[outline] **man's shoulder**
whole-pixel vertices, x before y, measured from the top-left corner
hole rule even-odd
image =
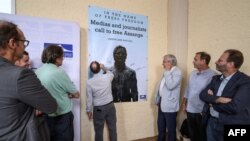
[[[249,83],[250,85],[250,76],[242,72],[238,72],[234,75],[237,75],[234,77],[237,77],[240,82]]]
[[[218,73],[214,70],[210,68],[208,68],[207,71],[208,73],[214,76],[214,75],[218,75]]]
[[[5,65],[1,67],[0,71],[3,77],[9,77],[8,73],[9,74],[13,75],[11,76],[16,75],[20,75],[20,73],[24,70],[26,70],[24,68],[20,67],[7,63]]]
[[[174,67],[173,72],[180,74],[182,74],[182,71],[179,67],[175,66],[175,69]]]
[[[129,72],[133,72],[134,73],[136,71],[130,68],[131,67],[126,66],[125,70]]]

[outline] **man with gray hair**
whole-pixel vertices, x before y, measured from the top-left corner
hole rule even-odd
[[[182,74],[181,70],[177,67],[177,61],[175,56],[171,54],[168,54],[163,57],[163,62],[162,64],[165,71],[164,70],[163,76],[157,91],[156,96],[156,103],[159,107],[158,114],[158,118],[157,122],[158,126],[158,137],[157,141],[165,141],[166,139],[166,129],[168,129],[168,141],[176,141],[176,119],[177,113],[179,110],[179,102],[181,83],[182,78]]]

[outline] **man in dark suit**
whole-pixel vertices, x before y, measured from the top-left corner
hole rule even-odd
[[[28,46],[29,42],[25,37],[22,31],[13,23],[1,20],[0,21],[0,79],[1,77],[0,86],[0,141],[45,141],[49,140],[48,132],[46,127],[46,124],[40,125],[40,123],[35,115],[35,109],[48,114],[56,111],[57,107],[56,101],[52,98],[47,90],[43,87],[33,71],[29,69],[15,66],[14,64],[16,60],[22,57],[24,49]]]
[[[240,51],[233,49],[229,49],[224,52],[216,63],[216,69],[222,73],[221,75],[214,76],[211,82],[200,94],[200,99],[206,103],[203,109],[203,123],[204,123],[208,141],[224,141],[224,125],[229,124],[250,124],[250,113],[249,115],[250,107],[250,93],[249,95],[250,87],[250,78],[245,74],[239,71],[239,69],[243,63],[244,60],[243,55]]]

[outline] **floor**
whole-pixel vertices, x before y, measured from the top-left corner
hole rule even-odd
[[[157,139],[157,137],[152,137],[143,139],[135,140],[133,141],[156,141]]]
[[[149,138],[142,139],[136,140],[132,140],[135,141],[157,141],[157,137],[151,137]],[[176,140],[179,141],[184,141],[182,139],[180,140]]]

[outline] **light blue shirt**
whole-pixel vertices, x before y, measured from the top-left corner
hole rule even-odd
[[[187,99],[187,109],[186,107],[187,112],[194,113],[201,113],[204,105],[204,102],[200,100],[199,95],[202,90],[209,84],[212,79],[213,76],[217,74],[215,71],[209,68],[205,70],[200,72],[197,70],[192,71],[192,72],[190,75],[187,87],[185,91],[184,97]]]
[[[222,80],[222,81],[218,90],[217,94],[215,95],[220,96],[221,96],[224,89],[226,85],[231,78],[234,74],[233,74],[229,76],[225,78],[224,78],[223,74],[220,79]],[[213,107],[210,107],[210,112],[211,116],[218,118],[219,117],[219,113],[215,110],[214,109]]]

